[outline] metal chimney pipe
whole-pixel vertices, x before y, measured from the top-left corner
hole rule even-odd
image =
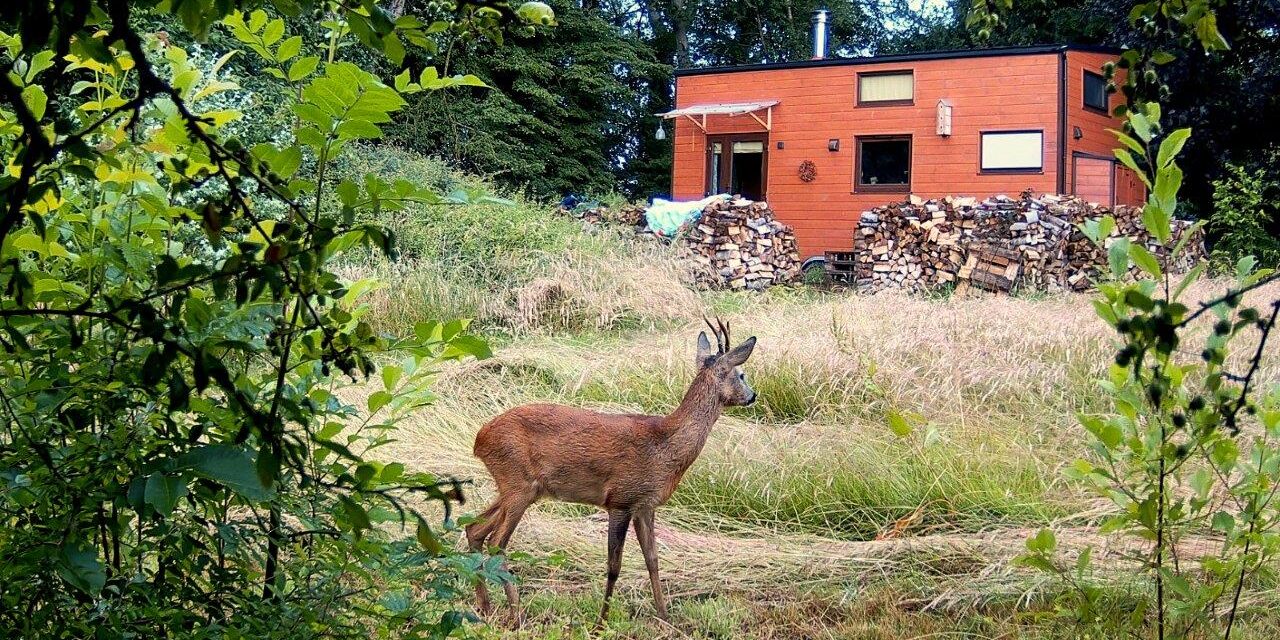
[[[824,9],[820,9],[813,12],[811,21],[812,27],[813,59],[824,59],[827,55],[827,46],[828,30],[827,25],[828,11]]]

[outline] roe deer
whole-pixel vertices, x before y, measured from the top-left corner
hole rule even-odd
[[[718,343],[713,351],[705,331],[698,336],[695,377],[679,406],[669,416],[615,415],[550,404],[533,404],[511,409],[485,424],[476,437],[474,451],[495,480],[499,497],[480,515],[480,520],[465,527],[470,549],[479,551],[486,543],[504,550],[529,505],[544,497],[601,507],[608,512],[607,576],[600,620],[605,620],[621,563],[621,554],[629,525],[633,521],[648,572],[658,617],[668,619],[659,579],[654,534],[654,509],[667,501],[703,447],[724,406],[746,406],[757,399],[740,368],[752,353],[757,339],[753,337],[730,351],[728,324],[717,320],[717,327],[707,321]],[[486,615],[491,609],[484,582],[476,584],[479,611]],[[518,609],[520,603],[514,583],[504,584],[509,608]]]

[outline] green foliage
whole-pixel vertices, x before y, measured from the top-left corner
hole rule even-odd
[[[669,73],[669,68],[657,63],[638,37],[611,26],[600,11],[562,0],[553,1],[558,27],[529,34],[511,33],[500,48],[477,47],[470,33],[463,32],[449,40],[450,69],[481,76],[488,88],[462,92],[425,94],[412,100],[401,122],[388,132],[396,143],[426,154],[443,157],[464,170],[493,176],[500,184],[512,189],[526,189],[535,196],[558,198],[567,193],[607,194],[628,178],[620,159],[631,154],[636,135],[651,135],[653,129],[638,131],[634,119],[646,111],[641,90],[647,77]]]
[[[1253,167],[1232,163],[1227,166],[1227,176],[1214,182],[1214,207],[1206,228],[1215,239],[1212,256],[1216,267],[1221,271],[1230,270],[1242,257],[1253,256],[1262,265],[1273,268],[1280,265],[1280,243],[1275,232],[1277,199],[1280,199],[1280,182],[1273,167],[1280,161],[1280,153],[1272,151],[1267,153],[1264,160]]]
[[[0,33],[0,133],[10,170],[0,180],[7,205],[0,224],[0,491],[0,635],[11,637],[168,636],[181,628],[185,637],[443,637],[466,620],[446,603],[473,580],[510,578],[492,560],[452,554],[432,526],[443,506],[444,529],[451,529],[450,506],[463,498],[459,482],[372,459],[400,419],[433,398],[429,385],[439,363],[490,353],[461,320],[417,323],[410,336],[377,335],[369,323],[363,298],[377,283],[339,277],[334,263],[356,248],[388,252],[393,237],[369,218],[407,206],[458,201],[402,180],[330,178],[332,160],[351,144],[376,139],[408,94],[476,83],[471,77],[440,78],[430,70],[387,86],[354,64],[332,59],[341,35],[335,30],[325,61],[285,24],[262,10],[224,15],[226,3],[194,1],[175,5],[176,17],[198,37],[226,28],[266,72],[288,86],[285,106],[295,116],[273,140],[248,145],[228,132],[241,113],[216,99],[237,86],[217,74],[233,53],[206,69],[165,37],[143,38],[130,26],[130,2],[113,0],[79,13],[57,3],[51,17],[6,5],[0,19],[15,19],[20,36]],[[398,62],[405,42],[428,47],[427,27],[410,18],[392,21],[376,5],[323,4],[335,26]],[[361,408],[343,400],[342,389],[379,371],[383,387]],[[493,29],[506,13],[472,6],[471,29]],[[298,4],[281,2],[274,8],[296,14]]]
[[[1138,544],[1148,590],[1126,616],[1103,616],[1101,606],[1105,592],[1087,550],[1070,567],[1058,563],[1055,535],[1046,529],[1029,540],[1020,564],[1058,575],[1072,588],[1058,600],[1058,614],[1090,627],[1104,624],[1106,634],[1181,638],[1220,634],[1229,640],[1241,611],[1243,586],[1271,565],[1280,549],[1280,506],[1274,500],[1280,474],[1280,388],[1258,390],[1258,374],[1266,345],[1280,315],[1280,301],[1271,301],[1269,313],[1242,306],[1244,293],[1279,277],[1267,269],[1255,272],[1255,257],[1242,257],[1236,265],[1236,288],[1193,309],[1179,300],[1189,284],[1203,272],[1203,266],[1174,281],[1152,251],[1121,239],[1107,242],[1111,218],[1083,224],[1084,233],[1108,252],[1113,281],[1099,285],[1101,296],[1094,304],[1098,315],[1118,332],[1122,346],[1100,387],[1112,406],[1108,412],[1078,416],[1091,436],[1090,457],[1076,461],[1065,475],[1094,491],[1113,507],[1100,526],[1100,534],[1133,538]],[[1190,129],[1163,130],[1161,102],[1170,95],[1158,69],[1177,57],[1150,39],[1103,69],[1115,89],[1118,68],[1126,71],[1121,89],[1126,101],[1115,110],[1127,116],[1124,131],[1117,131],[1117,158],[1141,177],[1149,193],[1142,214],[1143,226],[1175,260],[1191,233],[1171,247],[1173,218],[1185,176],[1176,161],[1191,136]],[[1141,1],[1131,7],[1129,21],[1149,37],[1160,35],[1196,43],[1207,52],[1227,49],[1211,0],[1174,5]],[[1001,23],[997,6],[1009,7],[1010,0],[976,3],[969,24],[987,32]],[[1185,357],[1192,323],[1201,318],[1217,318],[1196,362]],[[1242,372],[1229,355],[1231,344],[1252,331],[1258,336]],[[1179,544],[1195,536],[1216,536],[1223,542],[1190,551]],[[1133,283],[1120,280],[1133,265],[1145,276]]]
[[[1091,437],[1090,456],[1076,461],[1065,473],[1112,505],[1100,528],[1101,534],[1135,538],[1151,591],[1126,617],[1103,617],[1100,608],[1104,592],[1087,550],[1070,566],[1059,565],[1054,534],[1045,529],[1029,540],[1020,564],[1058,575],[1072,587],[1059,601],[1059,613],[1087,626],[1107,621],[1107,632],[1166,638],[1224,634],[1229,639],[1242,605],[1240,595],[1246,582],[1270,565],[1280,550],[1280,505],[1274,500],[1280,467],[1280,388],[1258,391],[1256,379],[1268,338],[1280,314],[1280,301],[1271,302],[1269,313],[1241,306],[1243,293],[1275,278],[1270,270],[1256,271],[1253,257],[1239,260],[1236,289],[1193,310],[1179,298],[1203,269],[1192,270],[1176,284],[1150,250],[1121,240],[1105,244],[1112,221],[1107,218],[1083,226],[1083,232],[1109,252],[1113,281],[1099,285],[1098,315],[1116,330],[1123,344],[1100,387],[1111,403],[1110,412],[1078,416]],[[1161,139],[1160,104],[1139,99],[1129,103],[1127,133],[1118,132],[1118,157],[1141,176],[1150,191],[1141,221],[1174,260],[1191,234],[1171,248],[1171,222],[1183,176],[1176,159],[1190,135],[1190,129],[1173,130]],[[1217,318],[1196,362],[1183,357],[1191,324],[1202,316]],[[1243,373],[1228,363],[1230,344],[1249,332],[1259,333]],[[1194,536],[1220,536],[1223,544],[1197,548],[1193,559],[1181,544]],[[1147,276],[1135,282],[1120,281],[1133,265]]]

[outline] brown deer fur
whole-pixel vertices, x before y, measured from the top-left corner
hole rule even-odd
[[[538,499],[546,498],[598,506],[609,512],[608,567],[601,621],[605,618],[620,566],[622,548],[629,525],[632,521],[649,572],[657,614],[665,620],[667,613],[659,581],[654,536],[654,510],[670,498],[688,467],[696,460],[724,407],[754,403],[756,395],[747,384],[740,368],[754,349],[755,337],[729,352],[728,325],[711,326],[719,347],[713,351],[704,331],[698,338],[697,373],[679,406],[668,416],[608,414],[559,405],[533,404],[514,408],[494,418],[478,432],[473,450],[494,478],[499,496],[477,521],[465,528],[471,550],[481,550],[486,543],[504,550],[527,508]],[[478,607],[483,614],[491,610],[487,591],[482,583],[477,585]],[[504,584],[509,606],[516,608],[520,602],[514,584]]]

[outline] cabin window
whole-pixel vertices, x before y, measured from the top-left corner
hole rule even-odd
[[[865,136],[856,138],[856,176],[855,191],[879,191],[906,192],[910,190],[911,144],[911,136]]]
[[[1109,96],[1106,89],[1107,82],[1103,76],[1094,72],[1086,71],[1084,75],[1083,85],[1084,107],[1104,112],[1109,112]]]
[[[981,137],[981,170],[985,172],[1038,172],[1043,170],[1043,131],[1014,131],[982,132]]]
[[[912,71],[894,71],[890,72],[875,72],[858,74],[858,105],[879,106],[902,104],[913,104],[914,98],[914,76]]]

